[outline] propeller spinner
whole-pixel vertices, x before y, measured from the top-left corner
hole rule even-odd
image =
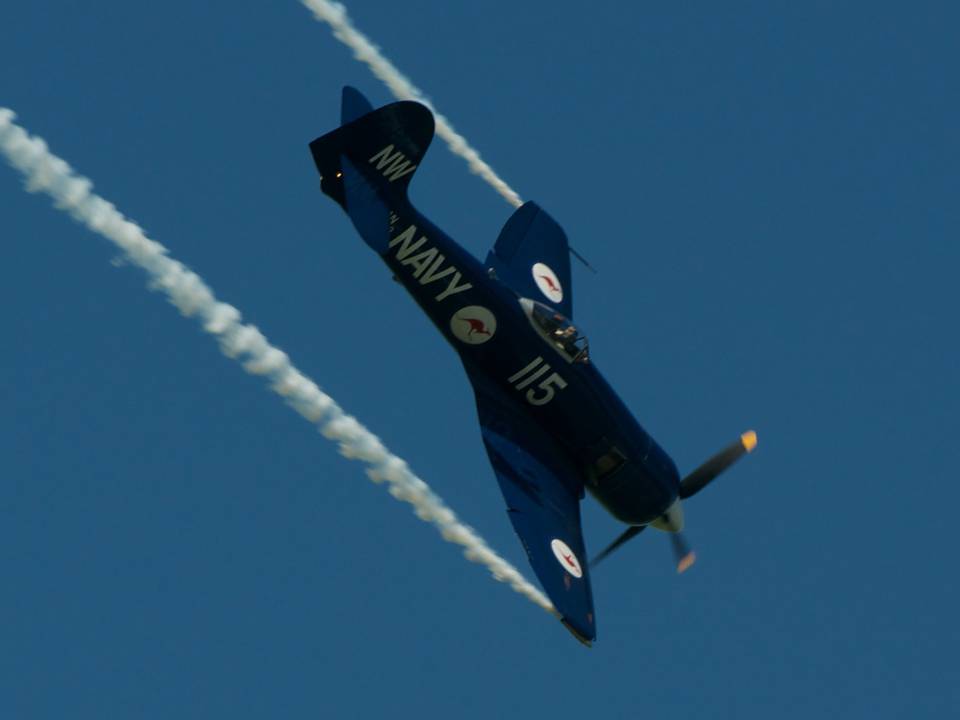
[[[742,434],[739,439],[712,457],[684,478],[680,483],[679,498],[686,499],[695,495],[738,460],[757,446],[757,437],[755,432],[751,430]],[[695,563],[696,556],[689,546],[680,530],[682,523],[674,529],[669,514],[652,524],[670,532],[671,541],[678,573],[683,572]],[[648,526],[632,526],[627,529],[591,561],[591,567],[595,566],[617,549],[644,530]]]

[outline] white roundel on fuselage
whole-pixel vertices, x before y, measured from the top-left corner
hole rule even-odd
[[[559,563],[569,574],[578,579],[583,576],[583,572],[579,560],[566,543],[559,539],[553,539],[550,544],[554,555]]]
[[[558,278],[554,272],[550,267],[543,263],[538,262],[532,266],[532,275],[538,287],[547,299],[555,303],[560,303],[563,299],[563,288]]]
[[[452,317],[450,323],[451,332],[462,342],[475,345],[484,343],[493,338],[497,325],[495,316],[487,309],[481,306],[467,306],[457,311]]]

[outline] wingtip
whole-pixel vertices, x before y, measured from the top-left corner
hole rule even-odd
[[[561,617],[560,620],[563,625],[580,643],[589,648],[592,648],[593,642],[595,640],[595,636],[589,636],[585,635],[575,628],[571,624],[567,619]]]
[[[758,442],[756,433],[752,430],[742,433],[740,440],[746,452],[752,452],[755,448]]]

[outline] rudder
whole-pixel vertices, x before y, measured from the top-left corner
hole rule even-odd
[[[353,181],[349,174],[359,172],[375,189],[385,201],[398,196],[405,198],[410,181],[431,142],[434,132],[434,122],[432,112],[422,104],[411,101],[396,102],[373,111],[362,114],[369,106],[365,98],[352,88],[344,88],[342,119],[354,118],[337,129],[311,142],[310,149],[321,178],[321,189],[348,211],[345,184]],[[342,162],[344,157],[349,159],[349,163]]]

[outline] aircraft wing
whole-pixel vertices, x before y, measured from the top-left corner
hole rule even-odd
[[[496,389],[481,381],[474,383],[483,441],[508,508],[508,515],[527,553],[529,562],[564,623],[578,639],[589,646],[596,636],[591,586],[580,522],[580,500],[583,495],[582,483],[570,469],[563,453],[553,440],[522,414]]]
[[[486,264],[494,270],[497,277],[521,296],[531,298],[545,303],[569,318],[573,318],[572,287],[568,239],[560,225],[547,213],[535,203],[527,202],[515,211],[503,228],[493,248],[487,256]]]

